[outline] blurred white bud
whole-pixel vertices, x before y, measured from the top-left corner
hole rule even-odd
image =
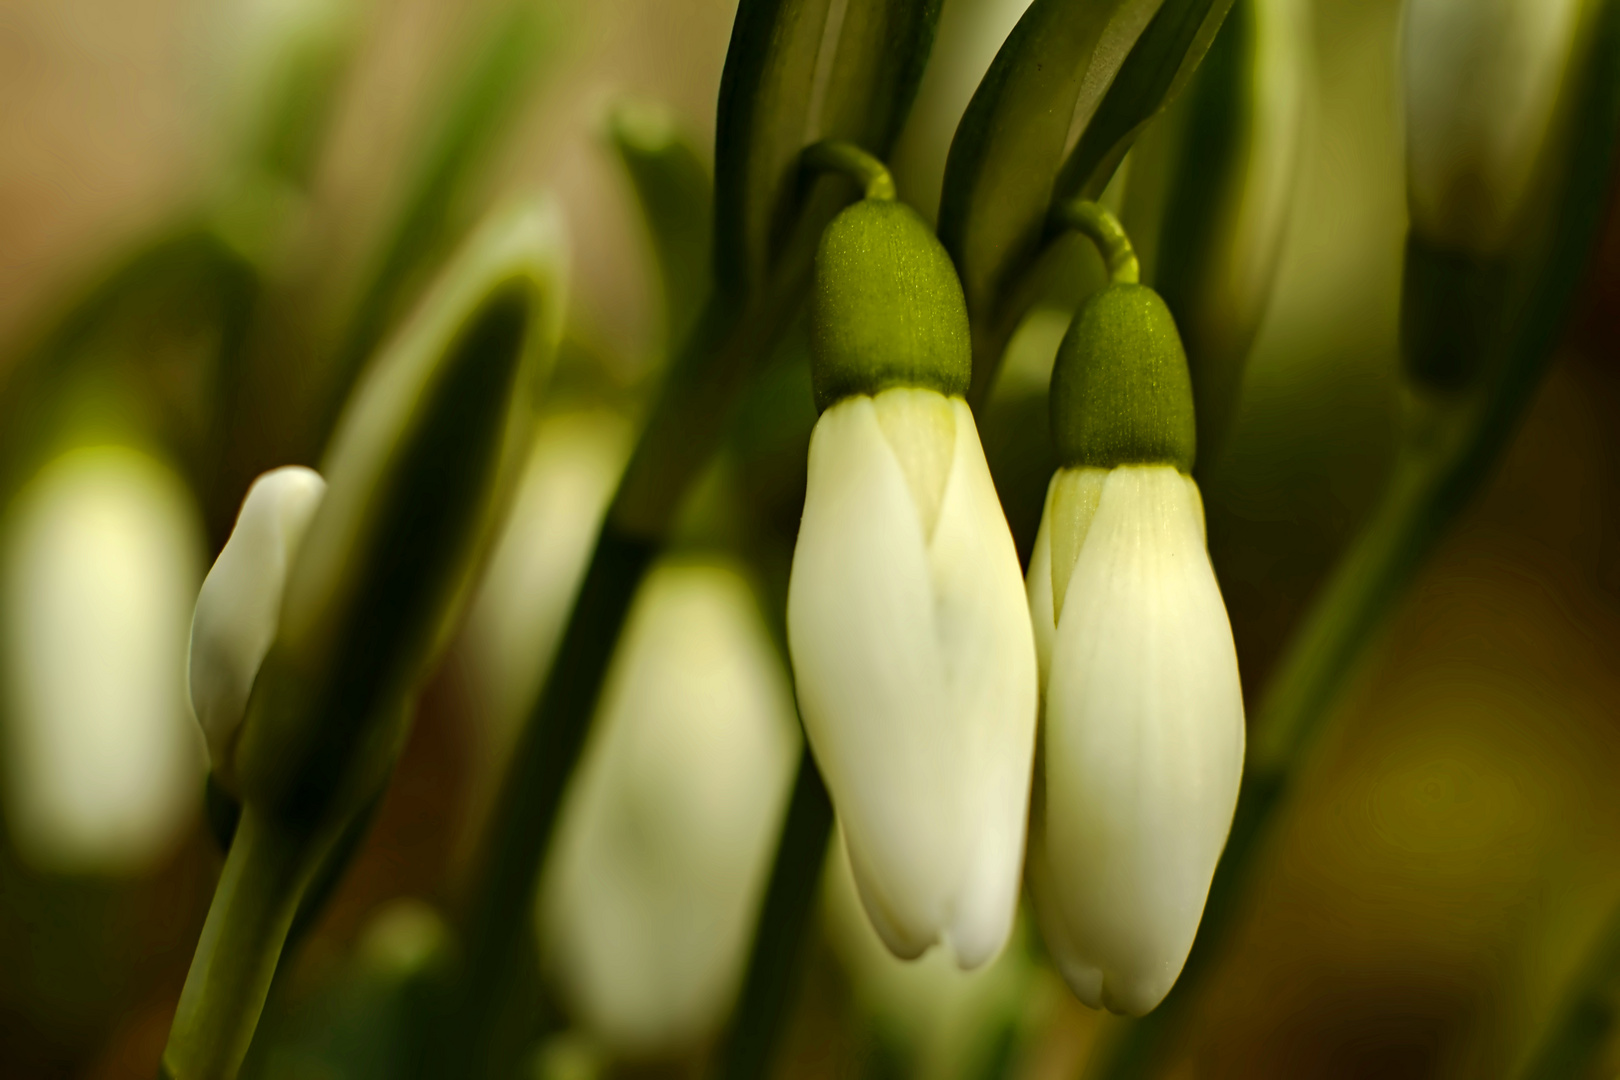
[[[1242,772],[1245,738],[1243,704],[1232,632],[1205,545],[1202,504],[1195,483],[1170,465],[1128,465],[1110,469],[1065,467],[1054,476],[1028,574],[1030,607],[1039,646],[1044,692],[1041,763],[1032,818],[1029,875],[1041,931],[1067,983],[1086,1004],[1138,1016],[1154,1008],[1173,986],[1188,955],[1232,818]]]
[[[204,765],[200,746],[186,716],[182,676],[187,613],[201,567],[204,540],[196,507],[179,477],[162,461],[124,445],[74,449],[50,461],[19,493],[7,516],[3,542],[5,790],[7,819],[19,855],[37,869],[67,873],[139,873],[163,855],[198,804]]]
[[[1405,25],[1404,62],[1407,133],[1408,200],[1413,231],[1434,244],[1487,255],[1503,249],[1531,185],[1549,127],[1580,14],[1581,0],[1408,0]]]
[[[596,536],[631,447],[631,425],[625,417],[605,409],[546,416],[540,421],[508,511],[470,607],[458,645],[476,702],[472,714],[480,744],[464,834],[468,854],[475,848],[524,717],[537,698],[587,566]]]
[[[548,862],[541,888],[541,939],[548,967],[578,1020],[609,1049],[622,1056],[644,1058],[685,1049],[712,1034],[725,1018],[738,987],[800,752],[787,677],[773,649],[751,590],[737,573],[720,565],[666,565],[655,569],[644,582],[613,661],[584,757],[565,797],[554,856]]]
[[[623,416],[602,409],[546,417],[540,421],[503,526],[467,616],[463,642],[480,684],[480,708],[495,740],[503,749],[515,735],[524,714],[537,695],[586,568],[599,527],[630,449],[631,426]]]
[[[972,969],[996,956],[1008,938],[1016,907],[1025,837],[1037,694],[1034,652],[1014,545],[993,486],[970,410],[962,399],[919,388],[902,387],[841,399],[823,413],[812,434],[804,512],[792,568],[787,621],[802,717],[839,817],[862,902],[885,943],[900,957],[915,957],[937,942],[950,946],[960,967]]]
[[[277,631],[287,571],[327,488],[323,479],[308,467],[288,466],[262,474],[250,487],[228,541],[209,572],[198,595],[191,629],[188,679],[193,712],[203,732],[215,774],[226,790],[234,790],[232,754],[255,677]]]

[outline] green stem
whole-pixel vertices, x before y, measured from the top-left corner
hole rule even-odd
[[[808,170],[840,173],[849,177],[862,187],[865,198],[892,202],[896,197],[896,188],[890,172],[881,160],[853,143],[841,140],[824,140],[805,148],[801,158],[801,165]]]
[[[1122,225],[1114,214],[1094,201],[1076,199],[1055,205],[1051,216],[1052,224],[1060,228],[1078,231],[1093,241],[1102,257],[1114,284],[1137,284],[1140,279],[1139,263],[1133,247]]]
[[[832,805],[808,745],[803,752],[738,1003],[718,1066],[719,1080],[757,1080],[769,1074],[774,1050],[791,1009],[806,933],[814,912],[833,819]]]
[[[160,1075],[168,1080],[230,1080],[235,1077],[248,1050],[300,898],[319,859],[321,845],[315,837],[287,831],[250,806],[242,814],[185,984],[163,1058]]]

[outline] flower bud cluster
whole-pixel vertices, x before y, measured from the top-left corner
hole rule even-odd
[[[1001,952],[1010,934],[1025,861],[1046,939],[1071,987],[1087,1003],[1137,1015],[1154,1007],[1174,983],[1189,949],[1234,809],[1244,749],[1243,708],[1232,636],[1204,543],[1202,504],[1191,476],[1196,434],[1187,362],[1170,311],[1152,290],[1122,281],[1094,296],[1077,315],[1061,347],[1051,389],[1053,435],[1063,466],[1054,477],[1026,587],[966,402],[970,348],[962,294],[944,250],[906,207],[868,199],[836,218],[821,241],[812,300],[813,379],[821,415],[812,437],[805,507],[790,582],[788,628],[802,719],[833,799],[859,898],[881,939],[902,958],[944,943],[962,968],[976,968]]]

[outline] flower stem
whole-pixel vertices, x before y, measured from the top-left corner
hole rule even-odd
[[[806,170],[841,173],[849,177],[862,187],[866,199],[889,201],[896,199],[896,188],[890,172],[880,159],[852,143],[840,140],[824,140],[805,148],[800,162]]]
[[[791,1008],[805,934],[815,909],[833,818],[832,805],[808,745],[803,750],[740,996],[717,1070],[720,1080],[757,1080],[769,1074],[773,1052]]]
[[[317,837],[285,830],[251,806],[243,810],[183,991],[162,1059],[161,1076],[169,1080],[230,1080],[235,1077],[247,1052],[301,896],[317,864],[323,846]]]
[[[1124,228],[1115,215],[1095,201],[1076,199],[1054,205],[1051,217],[1052,224],[1058,228],[1078,231],[1093,241],[1102,257],[1114,284],[1137,284],[1140,279],[1139,261]]]

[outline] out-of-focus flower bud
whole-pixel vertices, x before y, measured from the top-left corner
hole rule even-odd
[[[291,465],[262,475],[248,491],[232,533],[200,589],[192,622],[188,679],[192,709],[206,740],[214,773],[226,790],[234,790],[232,754],[254,680],[277,629],[287,572],[326,488],[325,481],[312,470]]]
[[[584,576],[601,523],[630,450],[633,433],[628,418],[603,408],[544,416],[539,422],[500,535],[493,547],[457,647],[470,678],[480,745],[465,833],[469,845],[480,835],[523,720],[536,700]]]
[[[800,751],[789,687],[747,583],[729,567],[711,565],[665,565],[648,576],[618,648],[584,758],[566,797],[554,859],[549,860],[541,891],[541,934],[548,965],[582,1024],[615,1053],[640,1059],[680,1051],[702,1041],[722,1024],[737,988]]]
[[[1404,59],[1407,148],[1408,198],[1413,234],[1443,249],[1490,255],[1504,249],[1530,190],[1548,132],[1581,11],[1581,0],[1409,0],[1406,12]]]
[[[828,942],[847,973],[856,1002],[872,1021],[896,1073],[924,1080],[955,1080],[992,1075],[1009,1029],[1041,1017],[1040,1000],[1064,993],[1055,978],[1032,962],[1023,928],[1016,928],[1008,945],[993,962],[964,973],[940,950],[913,961],[898,960],[877,936],[864,912],[839,844],[830,845],[823,881],[821,908]]]
[[[493,524],[498,490],[526,444],[538,363],[550,355],[561,297],[561,222],[552,206],[524,203],[492,216],[392,348],[385,352],[344,417],[322,470],[330,485],[289,572],[276,636],[254,686],[232,764],[244,799],[300,828],[347,815],[377,792],[406,732],[407,704],[455,620]]]
[[[1138,1015],[1153,1009],[1174,984],[1190,949],[1236,804],[1244,751],[1243,702],[1230,626],[1205,545],[1201,499],[1188,471],[1194,456],[1194,428],[1189,374],[1172,318],[1157,294],[1139,285],[1113,285],[1086,302],[1059,349],[1052,389],[1053,430],[1062,468],[1054,475],[1028,575],[1029,600],[1040,656],[1044,706],[1029,863],[1030,881],[1043,934],[1068,984],[1087,1005]]]
[[[788,602],[788,631],[803,722],[837,812],[863,905],[886,944],[899,956],[915,957],[937,942],[949,945],[962,968],[974,968],[998,954],[1012,928],[1024,844],[1036,705],[1035,659],[1015,549],[988,471],[971,412],[963,400],[971,363],[966,308],[949,257],[918,216],[904,205],[868,200],[845,210],[824,233],[816,259],[811,312],[814,387],[821,416],[812,434],[804,512],[793,563]]]
[[[196,506],[178,476],[162,461],[129,446],[101,445],[73,449],[53,459],[19,492],[7,515],[3,538],[4,728],[6,819],[19,856],[38,869],[59,872],[139,872],[161,856],[196,806],[203,767],[201,749],[184,713],[185,614],[201,568],[204,540]]]

